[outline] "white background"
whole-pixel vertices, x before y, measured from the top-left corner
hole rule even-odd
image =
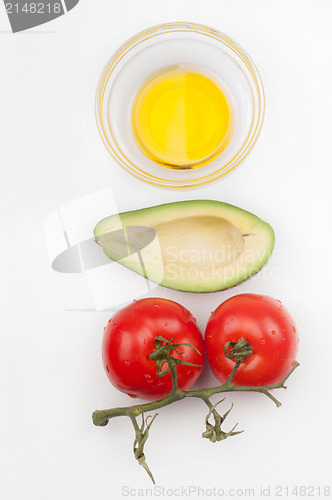
[[[21,34],[11,34],[2,2],[0,6],[0,44],[1,264],[1,452],[3,456],[0,490],[4,499],[59,500],[101,498],[122,498],[122,487],[150,488],[152,483],[132,457],[132,426],[125,418],[113,420],[105,429],[92,426],[91,414],[94,409],[129,404],[128,397],[116,391],[107,381],[100,359],[101,330],[109,317],[109,312],[78,311],[89,307],[89,292],[84,276],[55,273],[50,266],[43,229],[46,216],[61,205],[106,188],[113,188],[120,211],[171,201],[196,198],[213,198],[240,206],[270,222],[276,233],[276,256],[262,273],[233,290],[201,296],[156,288],[153,294],[175,300],[193,310],[203,331],[210,312],[225,299],[239,292],[265,293],[282,300],[295,317],[300,337],[299,368],[291,377],[287,391],[278,391],[284,405],[278,410],[271,401],[259,394],[228,394],[225,410],[233,400],[235,406],[225,425],[227,430],[237,422],[244,433],[215,445],[201,438],[206,410],[200,401],[189,400],[163,409],[154,424],[145,452],[158,484],[167,488],[194,485],[204,488],[254,488],[259,498],[261,485],[273,486],[324,485],[331,483],[331,350],[331,192],[332,74],[331,59],[332,37],[332,6],[330,0],[128,0],[124,2],[82,0],[74,10],[51,23]],[[260,71],[266,94],[266,114],[263,130],[255,147],[241,167],[217,183],[195,191],[167,191],[141,183],[115,165],[101,142],[95,125],[93,105],[95,88],[103,65],[120,44],[138,31],[166,21],[190,21],[210,25],[234,38],[248,51]],[[198,386],[216,383],[206,366]]]

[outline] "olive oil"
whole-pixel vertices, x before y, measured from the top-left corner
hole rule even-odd
[[[146,155],[155,161],[170,168],[196,168],[206,163],[223,151],[227,145],[230,137],[231,109],[225,94],[219,85],[207,75],[185,67],[176,67],[158,74],[146,81],[137,94],[132,109],[132,120],[135,137]]]

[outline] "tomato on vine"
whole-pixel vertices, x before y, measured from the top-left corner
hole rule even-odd
[[[235,366],[235,360],[225,356],[225,343],[227,353],[236,342],[243,338],[248,341],[253,350],[252,354],[242,361],[237,370],[233,381],[235,385],[252,386],[263,386],[277,383],[288,373],[294,363],[298,345],[298,338],[294,321],[289,313],[279,300],[267,296],[252,294],[240,294],[232,297],[221,304],[211,315],[206,328],[205,337],[206,354],[213,373],[220,382],[225,383]]]
[[[172,380],[171,373],[167,373],[162,376],[158,375],[158,367],[155,360],[150,358],[151,353],[155,350],[157,337],[164,338],[165,342],[158,340],[162,345],[168,342],[181,345],[170,350],[170,354],[186,364],[179,364],[177,368],[178,387],[184,390],[189,390],[201,373],[204,360],[204,346],[202,336],[191,313],[185,308],[176,302],[161,298],[145,298],[134,302],[117,312],[110,320],[105,328],[102,346],[102,355],[104,367],[107,375],[112,384],[119,390],[132,396],[151,401],[160,399],[170,393],[172,388]],[[160,368],[163,372],[169,368],[165,362]]]

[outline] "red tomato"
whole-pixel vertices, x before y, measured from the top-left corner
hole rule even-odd
[[[205,337],[206,354],[213,372],[217,379],[223,383],[227,380],[235,364],[235,360],[226,358],[224,351],[225,343],[231,341],[236,342],[243,336],[250,344],[254,351],[252,355],[248,356],[240,365],[233,381],[235,385],[254,386],[263,386],[278,383],[289,371],[295,360],[298,344],[298,338],[294,322],[289,313],[279,300],[266,296],[251,294],[241,294],[233,297],[222,303],[211,315],[206,328]]]
[[[117,389],[130,395],[153,401],[162,398],[172,390],[172,378],[170,372],[163,376],[157,375],[156,361],[149,359],[149,355],[154,351],[156,337],[161,336],[169,340],[174,337],[173,343],[188,343],[194,346],[201,354],[187,346],[181,346],[177,348],[182,354],[171,351],[172,356],[200,366],[196,367],[185,365],[177,365],[178,385],[181,389],[187,390],[194,384],[201,372],[204,361],[204,343],[195,319],[189,311],[178,303],[162,298],[147,298],[134,302],[117,312],[109,321],[105,328],[102,346],[102,357],[105,370],[110,381]],[[163,371],[168,368],[167,361],[162,366]]]

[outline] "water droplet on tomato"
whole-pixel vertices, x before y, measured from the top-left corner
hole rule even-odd
[[[148,374],[144,374],[146,375],[144,376],[146,380],[148,383],[152,383],[153,381],[152,377]]]
[[[274,331],[273,329],[271,333],[273,334],[271,335],[273,335],[277,334],[276,333],[275,329]]]
[[[126,360],[124,360],[124,364],[127,366],[131,365],[130,364],[130,361]]]
[[[260,339],[260,343],[263,345],[266,344],[266,340],[264,339]]]
[[[109,374],[109,368],[106,364],[106,370]]]
[[[294,333],[296,333],[296,329],[294,325],[293,328]]]
[[[128,393],[126,394],[132,398],[137,398],[137,396],[133,394]]]
[[[193,317],[193,320],[196,324],[196,320],[197,321],[195,317]]]
[[[156,308],[160,308],[160,305],[158,304],[153,304],[153,307]]]
[[[164,325],[166,328],[168,325],[168,323],[166,321]]]
[[[281,302],[278,298],[277,301],[278,302],[281,304]]]
[[[112,322],[112,318],[108,320],[108,323],[111,323]]]

